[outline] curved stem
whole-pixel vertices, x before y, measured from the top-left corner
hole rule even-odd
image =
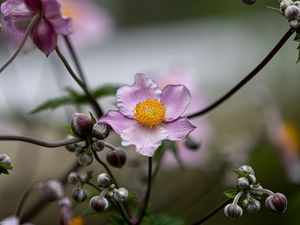
[[[123,218],[128,225],[132,225],[132,223],[128,218],[128,217],[125,212],[125,211],[122,206],[119,202],[116,202],[116,204]]]
[[[5,68],[15,59],[23,47],[26,42],[27,39],[30,34],[31,31],[37,20],[39,19],[40,15],[41,14],[36,14],[38,15],[35,15],[29,24],[24,34],[24,36],[20,44],[15,50],[12,54],[0,67],[0,73],[2,73]]]
[[[71,144],[74,144],[82,141],[82,139],[78,138],[66,139],[59,141],[49,142],[37,139],[31,137],[12,135],[0,135],[0,142],[3,141],[19,141],[33,144],[49,148],[54,148],[64,146]]]
[[[262,188],[252,188],[251,187],[250,192],[253,191],[261,192],[261,193],[269,195],[274,195],[274,192],[270,190]]]
[[[72,43],[69,37],[65,35],[63,37],[68,49],[69,49],[69,51],[74,62],[78,72],[80,78],[85,85],[88,86],[87,83],[87,81],[82,68],[81,64],[80,64],[78,55],[76,53]]]
[[[18,206],[17,206],[15,215],[18,217],[20,217],[20,214],[23,207],[25,203],[25,202],[31,193],[36,187],[36,183],[35,183],[31,185],[23,192],[23,193],[18,204]]]
[[[94,110],[98,117],[101,117],[103,114],[102,110],[97,102],[90,92],[87,87],[77,76],[62,53],[58,47],[56,47],[56,52],[59,57],[65,66],[71,76],[74,80],[82,89],[86,95]]]
[[[152,159],[150,156],[148,159],[148,171],[147,188],[145,198],[142,210],[141,211],[140,216],[135,225],[140,225],[146,213],[147,208],[150,198],[151,191],[152,177]]]
[[[256,75],[257,75],[260,70],[264,68],[268,63],[276,54],[290,37],[294,32],[294,30],[290,28],[287,32],[271,51],[251,72],[243,79],[229,91],[223,96],[213,103],[207,107],[197,112],[187,115],[187,118],[191,119],[202,115],[211,111],[217,107],[224,102],[234,94],[247,83]]]
[[[114,150],[118,148],[113,145],[106,142],[102,141],[105,147],[110,148],[108,149]]]
[[[211,211],[211,212],[201,219],[191,224],[192,225],[199,225],[203,223],[211,218],[216,214],[228,204],[231,202],[231,199],[227,199],[227,200],[220,204],[218,207]]]
[[[231,204],[237,205],[241,197],[243,196],[244,192],[245,191],[240,191],[235,197],[233,203]]]

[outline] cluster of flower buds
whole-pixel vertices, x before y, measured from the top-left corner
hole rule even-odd
[[[234,171],[238,176],[238,180],[235,188],[229,190],[225,192],[225,195],[229,197],[234,198],[233,203],[229,204],[224,208],[224,212],[227,217],[232,219],[236,219],[240,218],[243,214],[243,210],[241,204],[249,213],[253,213],[257,212],[261,209],[261,205],[260,201],[265,193],[269,196],[265,199],[265,205],[267,209],[274,213],[283,214],[287,207],[287,199],[284,194],[279,193],[275,193],[267,189],[265,189],[257,182],[253,168],[247,165],[242,165],[239,169]]]
[[[60,181],[54,180],[46,180],[48,181],[41,182],[38,186],[41,192],[43,199],[49,202],[50,202],[62,199],[64,197],[64,193],[63,186]]]
[[[291,0],[281,0],[280,5],[280,9],[283,15],[288,19],[289,23],[292,28],[296,29],[300,28],[300,23],[299,25],[300,17],[300,1],[295,1],[295,2]]]
[[[242,0],[242,2],[248,5],[252,5],[257,1],[255,0]]]

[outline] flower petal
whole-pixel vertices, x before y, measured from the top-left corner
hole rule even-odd
[[[166,130],[163,126],[158,126],[150,128],[137,123],[135,126],[132,126],[124,130],[121,134],[122,141],[122,145],[126,146],[131,145],[135,145],[136,147],[136,151],[140,154],[144,155],[145,156],[151,157],[153,156],[155,151],[160,145],[162,140],[167,139],[168,136]]]
[[[136,74],[135,77],[135,83],[131,86],[126,85],[118,89],[116,96],[117,105],[119,109],[120,112],[124,115],[132,118],[134,113],[133,112],[135,107],[137,103],[145,101],[147,99],[159,99],[160,97],[161,91],[157,85],[149,78],[146,75],[142,74]]]
[[[184,139],[188,134],[196,128],[196,127],[191,124],[188,119],[184,117],[181,117],[176,120],[171,122],[165,123],[163,125],[167,131],[168,135],[168,139],[172,141],[180,141]]]
[[[43,52],[48,56],[55,48],[57,43],[57,35],[54,29],[50,23],[44,19],[41,18],[35,25],[32,30],[31,33],[31,37],[33,41],[39,49]]]
[[[43,0],[44,14],[45,18],[51,23],[57,33],[62,33],[60,34],[66,35],[70,34],[72,32],[71,23],[71,18],[63,17],[61,11],[61,6],[59,2],[58,1],[48,0]]]
[[[124,130],[132,126],[137,124],[138,122],[123,115],[119,112],[118,111],[110,110],[104,116],[100,118],[98,122],[103,123],[110,125],[115,132],[120,135],[122,132]]]
[[[167,85],[162,91],[161,100],[165,106],[166,108],[166,116],[165,120],[168,121],[172,121],[176,119],[183,114],[191,100],[191,95],[189,91],[185,86],[181,85]]]
[[[1,225],[20,225],[19,217],[18,219],[16,216],[13,216],[9,217],[1,221],[0,222]]]
[[[42,2],[41,0],[24,0],[25,3],[28,8],[34,12],[41,12],[43,7]]]

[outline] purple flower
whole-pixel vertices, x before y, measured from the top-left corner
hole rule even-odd
[[[33,18],[38,17],[33,26],[31,30],[30,35],[32,40],[39,49],[47,55],[49,55],[55,48],[57,44],[57,34],[59,33],[65,35],[71,34],[71,19],[63,17],[60,10],[61,4],[56,0],[7,0],[1,4],[1,11],[3,15],[3,19],[6,26],[9,32],[17,36],[23,36],[26,30]]]
[[[188,105],[191,99],[190,91],[184,85],[168,85],[162,90],[149,78],[143,74],[137,74],[135,77],[135,83],[131,86],[126,85],[118,89],[116,98],[117,102],[118,111],[111,110],[98,121],[110,125],[115,132],[121,136],[122,140],[122,145],[126,146],[135,144],[137,152],[143,155],[151,157],[160,145],[162,140],[181,141],[195,128],[185,117],[181,117]]]
[[[20,225],[20,220],[19,218],[15,216],[10,216],[12,217],[5,218],[4,220],[0,221],[0,224],[3,225]],[[32,225],[31,223],[27,223],[25,224],[21,224],[24,225]]]

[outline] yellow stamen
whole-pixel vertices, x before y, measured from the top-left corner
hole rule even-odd
[[[68,225],[83,225],[84,223],[84,222],[83,218],[78,216],[79,217],[76,217],[72,218],[72,219],[69,223]]]
[[[77,4],[73,4],[63,1],[61,4],[61,11],[63,16],[74,18],[78,18],[80,14],[80,9],[75,5]]]
[[[165,106],[159,101],[155,99],[147,99],[143,102],[141,102],[136,105],[134,111],[134,116],[133,118],[140,123],[149,127],[151,127],[156,126],[160,124],[164,121],[166,110]]]
[[[300,143],[300,137],[297,129],[295,128],[293,124],[288,123],[284,123],[278,130],[277,132],[278,138],[280,143],[284,149],[291,151],[299,151]]]

